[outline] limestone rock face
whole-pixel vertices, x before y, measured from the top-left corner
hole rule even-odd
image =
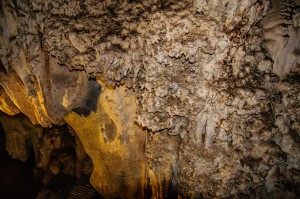
[[[104,88],[98,103],[96,112],[92,112],[90,115],[86,116],[73,112],[69,114],[65,117],[66,122],[70,124],[76,132],[83,145],[84,149],[91,158],[93,162],[94,168],[91,178],[91,184],[106,198],[144,198],[143,193],[145,177],[145,132],[134,123],[136,109],[135,94],[130,90],[125,87],[119,87],[114,90]]]
[[[0,109],[11,116],[22,111],[34,123],[45,127],[66,122],[73,127],[80,140],[85,151],[92,159],[94,166],[91,182],[96,189],[106,197],[137,198],[240,198],[254,195],[258,198],[286,196],[292,198],[299,194],[300,180],[300,80],[300,2],[291,0],[227,0],[223,1],[211,0],[144,0],[100,1],[92,0],[52,1],[44,0],[22,1],[1,0],[0,67]]]

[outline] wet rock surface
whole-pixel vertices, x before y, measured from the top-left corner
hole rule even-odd
[[[35,124],[49,127],[55,124],[61,125],[66,122],[73,127],[82,144],[80,151],[86,151],[95,165],[90,183],[105,196],[164,198],[266,198],[281,197],[296,198],[299,194],[300,172],[300,84],[299,80],[300,18],[300,5],[298,1],[286,0],[207,1],[203,0],[165,1],[109,1],[75,1],[16,1],[2,0],[0,48],[0,109],[11,116],[22,111]],[[22,154],[20,149],[19,157],[26,158],[26,153]],[[24,139],[15,136],[12,140]],[[108,176],[113,176],[111,183]]]

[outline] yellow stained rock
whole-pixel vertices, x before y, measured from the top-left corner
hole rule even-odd
[[[1,92],[0,95],[0,110],[1,110],[9,115],[12,115],[10,116],[20,113],[20,110],[18,109],[4,92]]]
[[[76,132],[83,145],[84,149],[91,158],[94,165],[94,169],[90,180],[95,189],[101,193],[106,198],[111,198],[119,196],[123,198],[143,198],[144,192],[145,166],[145,138],[146,132],[139,127],[135,123],[136,106],[134,93],[124,87],[119,87],[113,90],[105,87],[100,95],[96,112],[92,112],[86,117],[73,112],[65,116],[65,120]]]

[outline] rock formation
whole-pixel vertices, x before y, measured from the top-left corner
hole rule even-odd
[[[79,178],[91,175],[93,167],[92,162],[85,152],[79,139],[71,128],[66,125],[59,126],[55,126],[51,128],[43,128],[40,126],[34,126],[28,118],[21,114],[11,117],[1,115],[0,119],[0,123],[6,135],[6,149],[11,157],[25,162],[32,153],[34,154],[36,164],[35,173],[36,179],[42,181],[46,184],[51,180],[53,176],[59,173],[63,173],[69,175]]]
[[[54,0],[1,0],[0,33],[0,109],[9,115],[23,113],[35,124],[46,128],[67,123],[73,128],[87,154],[91,157],[94,167],[91,177],[91,184],[106,198],[264,198],[281,197],[296,198],[300,191],[300,2],[291,0],[181,0],[124,0],[120,1],[106,0],[74,0],[70,1]],[[12,132],[6,132],[12,144],[20,138]],[[25,160],[27,154],[18,150],[13,157]],[[10,121],[3,121],[4,127]]]

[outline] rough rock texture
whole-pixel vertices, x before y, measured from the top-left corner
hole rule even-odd
[[[46,1],[2,0],[0,50],[1,110],[11,115],[22,112],[29,117],[32,122],[46,127],[67,122],[74,128],[86,152],[91,156],[94,166],[91,182],[96,189],[108,198],[118,196],[125,198],[131,197],[168,198],[234,198],[253,197],[260,198],[285,196],[295,198],[299,195],[300,175],[300,58],[300,2],[291,0],[227,0],[223,1],[211,0],[148,0],[98,1],[94,0]]]

